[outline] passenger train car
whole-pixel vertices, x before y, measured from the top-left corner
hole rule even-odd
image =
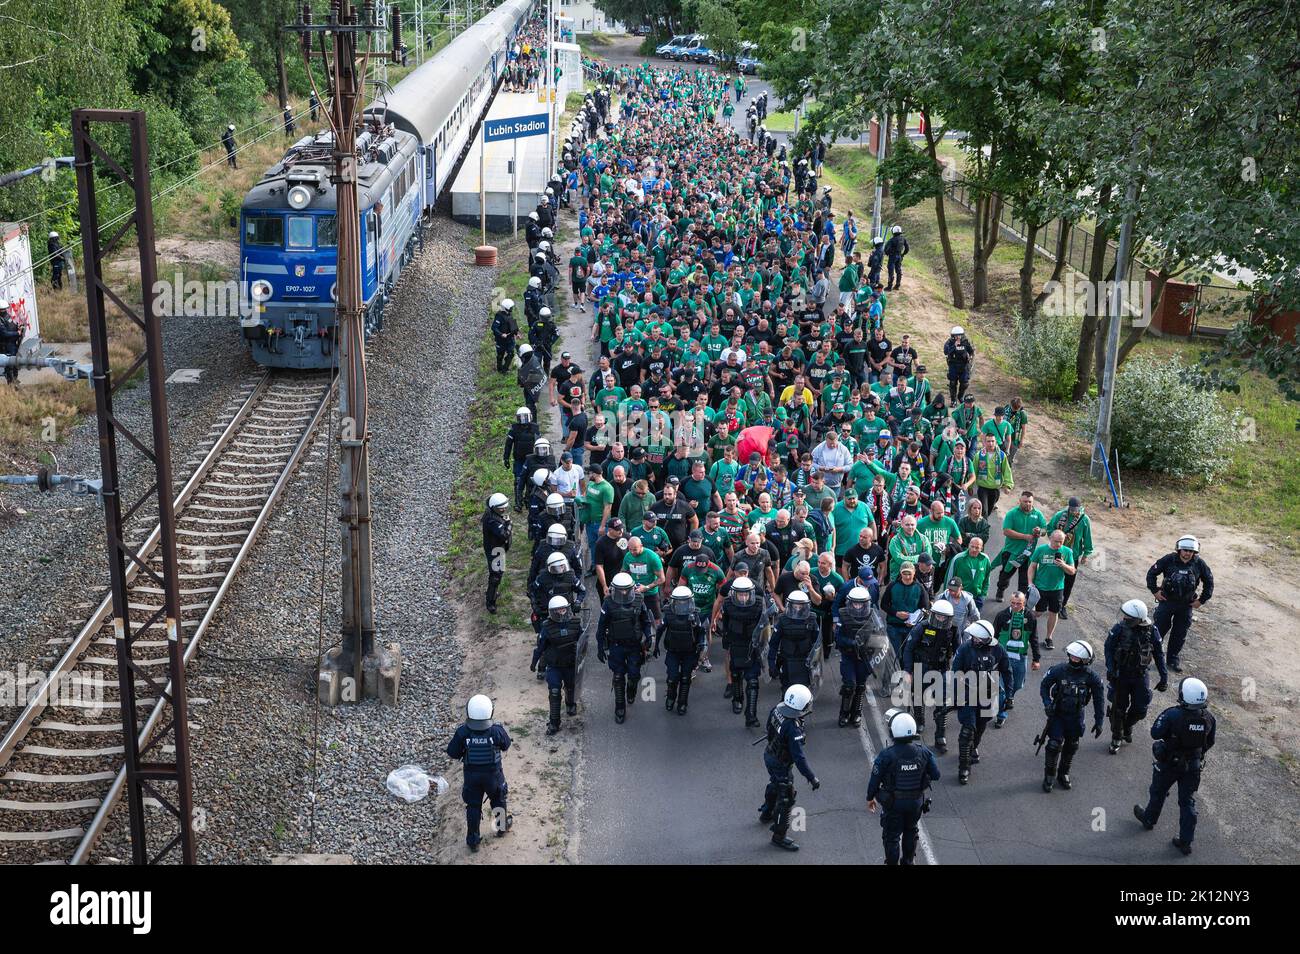
[[[357,157],[363,299],[367,335],[382,327],[384,307],[403,269],[415,254],[420,224],[443,193],[506,68],[510,48],[529,17],[535,0],[506,0],[366,109],[364,129],[358,134]],[[331,155],[334,135],[329,130],[299,139],[278,163],[267,170],[242,202],[240,228],[240,277],[250,299],[241,320],[242,332],[257,363],[273,367],[320,368],[334,365],[337,229]]]

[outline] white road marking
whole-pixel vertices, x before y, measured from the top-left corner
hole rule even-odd
[[[939,863],[923,823],[918,823],[918,844],[927,864],[932,865],[938,865]],[[859,737],[863,748],[869,762],[874,762],[877,755],[864,721],[858,728]],[[883,716],[879,710],[874,691],[869,686],[864,695],[870,705],[872,718],[877,725],[881,724]]]

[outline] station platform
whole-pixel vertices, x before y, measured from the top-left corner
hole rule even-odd
[[[499,233],[511,231],[514,200],[510,163],[518,151],[518,211],[520,226],[542,199],[552,167],[547,157],[547,135],[486,143],[485,188],[488,230]],[[451,206],[453,220],[477,226],[480,221],[480,153],[482,143],[480,134],[473,141],[452,186]],[[487,117],[488,121],[533,115],[546,111],[546,104],[540,102],[537,93],[515,93],[500,91],[494,100]]]

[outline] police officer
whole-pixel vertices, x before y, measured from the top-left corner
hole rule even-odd
[[[51,284],[54,289],[62,289],[62,277],[65,265],[66,250],[63,246],[58,231],[50,231],[47,241],[47,252],[51,267]]]
[[[551,524],[546,530],[544,537],[537,543],[526,581],[530,588],[533,583],[546,569],[549,558],[556,553],[561,554],[568,560],[570,567],[578,566],[577,544],[570,540],[563,525]]]
[[[1192,618],[1192,611],[1210,600],[1214,586],[1213,574],[1204,560],[1199,557],[1200,544],[1196,537],[1188,535],[1177,540],[1176,550],[1157,561],[1149,568],[1146,581],[1148,590],[1156,597],[1157,604],[1153,618],[1154,625],[1167,639],[1167,655],[1168,669],[1181,673],[1180,658]]]
[[[950,331],[950,337],[945,343],[943,349],[947,365],[947,374],[949,385],[949,402],[955,405],[957,401],[965,396],[970,380],[975,349],[961,326],[953,326]]]
[[[840,653],[841,699],[838,723],[840,727],[861,725],[862,701],[868,679],[872,673],[872,640],[880,641],[884,639],[884,625],[879,613],[871,607],[871,593],[864,587],[855,585],[849,591],[840,612],[834,642]]]
[[[616,723],[623,724],[626,717],[626,707],[634,702],[639,687],[641,666],[652,639],[652,618],[642,596],[636,590],[631,574],[620,572],[613,577],[610,594],[603,603],[596,633],[599,662],[608,664],[613,676]],[[658,655],[657,643],[653,652]]]
[[[880,283],[882,266],[884,261],[884,239],[880,235],[872,238],[873,246],[867,261],[868,274],[867,283],[873,287]]]
[[[884,249],[887,261],[888,281],[886,290],[901,288],[902,264],[904,256],[910,252],[910,247],[905,237],[901,226],[895,224],[891,231],[891,236]]]
[[[512,530],[509,512],[509,499],[502,493],[493,493],[488,499],[486,508],[481,520],[483,536],[483,547],[488,563],[488,579],[485,603],[488,612],[495,615],[498,590],[504,574],[506,555],[510,547]]]
[[[539,631],[551,602],[555,596],[563,596],[575,609],[580,607],[586,594],[585,585],[573,570],[567,557],[561,553],[553,553],[547,558],[546,572],[540,573],[533,582],[531,593],[533,600],[534,611],[533,618],[535,631]]]
[[[788,851],[798,851],[798,845],[787,837],[791,814],[797,794],[793,784],[793,769],[797,768],[816,792],[821,784],[808,762],[803,747],[805,739],[803,720],[811,710],[812,694],[806,686],[795,684],[786,690],[783,700],[770,711],[766,724],[767,742],[763,757],[769,778],[759,816],[762,823],[771,822],[772,844]]]
[[[894,743],[876,756],[869,781],[867,796],[869,810],[875,814],[878,803],[884,810],[881,820],[886,865],[913,865],[921,816],[930,808],[926,792],[932,782],[940,778],[938,763],[933,753],[920,742],[917,725],[912,716],[905,712],[899,712],[890,720],[889,730]]]
[[[962,640],[953,622],[954,609],[949,601],[941,598],[932,603],[927,619],[916,624],[907,637],[902,654],[902,669],[911,682],[911,708],[919,734],[924,732],[927,705],[934,705],[935,749],[940,756],[948,751],[945,734],[948,711],[948,672]]]
[[[774,626],[768,650],[768,671],[771,679],[780,679],[782,692],[794,684],[812,686],[814,664],[820,636],[820,624],[813,618],[809,595],[801,590],[793,590],[786,599],[785,611],[779,616]]]
[[[533,417],[533,412],[526,406],[517,408],[515,418],[507,432],[503,450],[503,465],[512,468],[515,481],[514,503],[516,512],[522,510],[524,502],[524,493],[527,486],[527,477],[531,474],[526,465],[526,461],[540,435],[538,426]]]
[[[480,830],[483,797],[487,797],[493,812],[493,826],[499,838],[510,830],[513,820],[507,809],[508,786],[502,770],[502,754],[511,746],[511,738],[503,725],[492,721],[493,704],[487,695],[477,694],[470,699],[466,708],[466,721],[457,728],[446,749],[449,758],[463,762],[462,797],[466,805],[467,844],[471,852],[477,852],[481,841]]]
[[[1048,736],[1042,791],[1050,793],[1056,781],[1067,791],[1072,787],[1069,770],[1085,728],[1085,721],[1088,705],[1092,703],[1094,719],[1093,735],[1100,738],[1104,711],[1102,682],[1091,668],[1094,654],[1089,642],[1077,640],[1066,646],[1067,661],[1050,667],[1040,684],[1040,695],[1046,711],[1047,722],[1044,732]]]
[[[496,349],[496,369],[498,373],[506,373],[514,357],[519,328],[513,313],[514,301],[508,298],[502,300],[494,315],[491,326]]]
[[[525,501],[527,513],[527,537],[533,543],[534,553],[544,538],[549,524],[546,512],[546,501],[550,493],[548,486],[550,479],[550,471],[543,467],[532,471],[530,491]]]
[[[553,320],[551,309],[544,305],[539,309],[537,316],[530,322],[528,334],[529,342],[540,355],[543,368],[549,376],[551,366],[553,346],[559,336],[558,328]]]
[[[689,587],[682,585],[673,589],[662,623],[662,643],[665,654],[666,678],[665,708],[669,711],[676,709],[679,715],[686,715],[692,676],[706,644],[708,627],[697,610],[693,593]]]
[[[22,333],[13,318],[8,301],[0,295],[0,353],[9,356],[16,356],[21,341]],[[4,371],[5,381],[10,384],[16,386],[18,381],[18,368],[6,364]]]
[[[956,683],[955,690],[959,694],[957,712],[960,724],[958,778],[959,784],[968,784],[971,766],[980,762],[978,747],[990,720],[996,711],[1000,685],[1010,685],[1011,677],[1008,655],[997,642],[992,624],[986,620],[979,620],[967,627],[965,634],[967,638],[954,655],[952,667]],[[993,672],[1001,679],[999,685],[994,685]]]
[[[1168,685],[1168,675],[1159,632],[1148,617],[1146,604],[1139,600],[1130,600],[1123,603],[1121,620],[1110,631],[1104,643],[1104,650],[1111,731],[1110,754],[1116,754],[1123,743],[1132,743],[1132,727],[1147,714],[1152,697],[1148,676],[1150,664],[1154,658],[1160,677],[1155,690],[1165,692]]]
[[[538,316],[542,307],[546,304],[542,287],[542,281],[540,277],[534,275],[529,278],[524,295],[524,311],[526,322],[530,325]]]
[[[567,505],[561,494],[552,492],[547,495],[545,503],[546,517],[552,523],[547,527],[558,524],[563,527],[569,539],[577,540],[576,521],[573,508]]]
[[[537,415],[537,405],[539,397],[548,379],[548,370],[544,367],[540,356],[530,344],[520,346],[519,353],[522,365],[516,375],[517,382],[523,393],[524,401],[534,419]]]
[[[539,673],[539,663],[545,667],[544,677],[548,687],[549,717],[546,734],[554,735],[560,728],[561,689],[569,717],[576,715],[575,685],[577,664],[583,627],[579,614],[575,613],[568,599],[560,594],[550,598],[546,611],[546,616],[539,630],[537,644],[533,652],[530,670]]]
[[[767,623],[767,612],[753,580],[745,575],[734,579],[722,604],[718,622],[723,644],[728,652],[732,691],[732,710],[734,714],[745,713],[747,727],[759,726],[757,716],[758,681],[761,673],[761,648],[764,628]]]
[[[1191,853],[1197,818],[1195,794],[1199,787],[1205,754],[1215,744],[1216,720],[1207,709],[1208,690],[1202,680],[1187,676],[1179,684],[1179,704],[1160,713],[1152,726],[1154,764],[1147,807],[1134,806],[1134,814],[1146,830],[1152,830],[1158,822],[1168,791],[1176,783],[1178,787],[1179,835],[1171,842],[1184,856]]]
[[[236,157],[237,150],[235,140],[235,127],[233,123],[228,125],[221,135],[220,139],[226,151],[228,165],[232,168],[238,168]]]

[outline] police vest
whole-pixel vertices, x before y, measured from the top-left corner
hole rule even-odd
[[[466,747],[464,759],[464,764],[467,769],[482,769],[500,765],[502,761],[501,752],[497,745],[490,728],[488,729],[468,729],[465,741]]]
[[[641,625],[641,601],[639,596],[635,596],[629,604],[618,604],[611,599],[605,609],[607,633],[610,643],[624,645],[638,645],[642,642],[643,636]]]
[[[1151,638],[1151,627],[1143,625],[1124,625],[1116,645],[1115,654],[1116,667],[1121,674],[1129,676],[1137,676],[1146,672],[1152,660],[1153,650]]]
[[[1209,719],[1204,713],[1188,710],[1171,740],[1181,754],[1202,756],[1209,731]]]
[[[891,750],[896,756],[882,782],[882,790],[892,794],[897,800],[918,799],[927,786],[925,750],[915,742],[900,745],[895,745]]]
[[[854,644],[854,649],[863,659],[868,650],[868,642],[876,628],[874,615],[869,607],[863,612],[856,612],[847,607],[841,612],[841,634],[848,641]]]
[[[698,644],[696,635],[697,627],[697,617],[693,612],[685,614],[671,612],[665,615],[664,624],[664,646],[667,651],[678,653],[685,653],[694,652]]]
[[[953,627],[938,628],[932,625],[926,625],[922,630],[917,649],[917,655],[922,663],[932,668],[946,668],[951,660],[953,636]],[[978,668],[994,668],[990,666]]]
[[[819,632],[814,621],[810,618],[805,620],[793,620],[786,616],[780,623],[780,633],[779,652],[788,662],[804,664],[819,636]]]
[[[1088,669],[1071,667],[1067,662],[1067,668],[1054,688],[1054,695],[1057,713],[1061,715],[1074,715],[1085,711],[1090,695],[1090,689],[1087,678]]]
[[[572,571],[557,576],[548,571],[541,575],[538,585],[538,604],[543,609],[548,607],[550,599],[556,596],[563,596],[572,604],[577,581]]]
[[[581,622],[572,618],[559,623],[548,621],[545,661],[548,667],[573,667],[576,663],[576,649],[582,630]]]
[[[755,627],[762,613],[758,595],[754,593],[749,604],[741,606],[729,594],[723,614],[724,632],[724,642],[729,650],[749,650],[755,635]]]
[[[1167,597],[1177,600],[1189,600],[1195,592],[1199,581],[1200,574],[1195,561],[1189,564],[1183,564],[1179,562],[1165,572],[1162,589]]]
[[[779,707],[774,707],[769,715],[767,726],[768,744],[765,751],[767,755],[771,756],[782,766],[792,765],[794,760],[790,747],[790,733],[799,734],[799,728],[796,723],[787,727],[787,723],[791,721],[779,713]]]

